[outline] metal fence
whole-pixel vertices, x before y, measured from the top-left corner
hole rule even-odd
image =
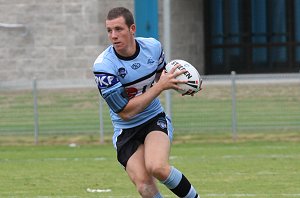
[[[203,90],[193,97],[180,95],[174,91],[165,92],[160,98],[167,111],[171,116],[175,130],[175,135],[188,134],[207,134],[211,135],[230,134],[233,138],[237,138],[238,134],[278,133],[293,132],[300,132],[300,74],[271,74],[249,75],[237,75],[233,73],[229,75],[203,76]],[[87,81],[44,81],[34,80],[30,82],[0,82],[0,137],[7,136],[17,138],[23,136],[28,136],[33,138],[36,144],[41,137],[50,137],[71,136],[75,138],[79,135],[87,138],[98,137],[102,143],[105,136],[111,137],[113,132],[107,105],[99,96],[98,91],[93,80]]]

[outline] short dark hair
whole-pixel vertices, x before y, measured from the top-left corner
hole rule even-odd
[[[109,11],[106,19],[109,20],[111,20],[117,18],[121,16],[124,17],[126,25],[129,27],[133,24],[134,24],[134,18],[130,10],[124,7],[116,7],[114,8]]]

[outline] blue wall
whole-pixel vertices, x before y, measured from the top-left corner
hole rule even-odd
[[[159,39],[158,28],[158,4],[157,0],[145,0],[147,1],[141,0],[135,0],[134,4],[135,8],[135,22],[137,27],[136,36],[148,37],[152,37],[158,39]]]

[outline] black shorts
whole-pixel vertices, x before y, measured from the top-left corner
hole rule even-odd
[[[140,145],[143,144],[146,137],[150,132],[155,131],[160,131],[167,134],[170,138],[171,140],[172,138],[172,127],[170,123],[170,120],[166,117],[165,113],[161,113],[156,116],[148,121],[139,126],[127,129],[123,129],[121,134],[118,136],[116,144],[117,150],[117,158],[120,163],[126,168],[127,161],[128,161],[130,157],[134,154]]]

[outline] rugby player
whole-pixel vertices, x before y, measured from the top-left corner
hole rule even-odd
[[[105,24],[109,40],[112,44],[99,55],[94,63],[93,70],[98,88],[101,95],[109,106],[112,123],[114,128],[113,143],[117,153],[117,159],[123,166],[140,195],[145,198],[159,198],[163,197],[160,193],[156,184],[157,179],[179,197],[192,198],[196,198],[200,197],[195,189],[184,175],[177,169],[169,164],[169,155],[173,132],[171,121],[165,113],[158,97],[164,90],[173,89],[181,89],[176,83],[185,83],[185,81],[180,81],[175,78],[185,72],[184,70],[175,72],[175,67],[167,74],[164,69],[166,64],[163,49],[160,42],[153,38],[149,38],[135,37],[136,28],[132,14],[127,8],[121,7],[117,7],[109,10]]]

